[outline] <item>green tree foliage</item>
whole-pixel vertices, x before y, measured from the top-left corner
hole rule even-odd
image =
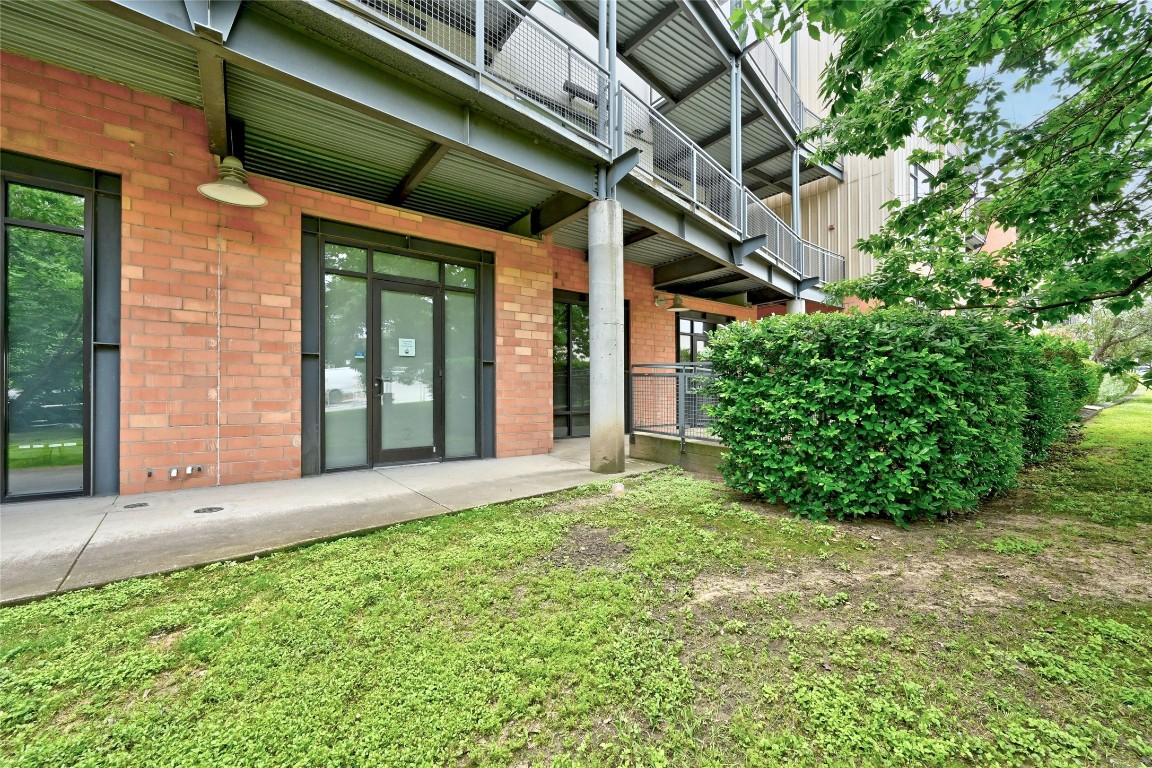
[[[1071,318],[1066,324],[1053,332],[1068,333],[1072,338],[1086,343],[1091,350],[1090,359],[1101,364],[1117,363],[1124,369],[1130,368],[1132,363],[1152,360],[1152,305],[1146,305],[1116,314],[1099,307],[1093,308],[1091,312]]]
[[[815,519],[883,515],[902,523],[973,507],[988,494],[1011,487],[1022,464],[1043,458],[1079,409],[1096,394],[1097,373],[1083,364],[1084,348],[1054,337],[1033,338],[998,321],[971,314],[951,316],[913,308],[895,308],[863,313],[768,317],[755,324],[733,324],[714,334],[710,350],[718,404],[713,411],[716,436],[730,449],[722,469],[730,486],[789,506],[792,511]]]
[[[876,273],[840,286],[840,292],[893,304],[912,299],[937,310],[962,306],[1014,311],[1021,322],[1042,323],[1081,313],[1096,301],[1116,312],[1142,304],[1141,287],[1152,281],[1152,179],[1152,10],[1143,0],[746,0],[733,14],[733,23],[762,37],[775,33],[839,36],[842,44],[822,75],[821,95],[830,103],[830,119],[814,132],[827,140],[823,155],[858,154],[877,157],[919,135],[956,153],[913,151],[911,162],[944,161],[930,195],[895,211],[885,228],[859,246],[878,257]],[[1004,101],[1044,83],[1055,85],[1059,103],[1028,126],[1011,125],[1001,112]],[[992,224],[1017,230],[1018,242],[999,253],[973,252],[964,244],[967,234],[987,231]]]

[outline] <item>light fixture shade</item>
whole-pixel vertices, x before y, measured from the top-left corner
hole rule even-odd
[[[676,313],[688,311],[689,308],[684,305],[682,297],[678,294],[675,294],[670,301],[668,297],[658,296],[655,301],[656,307],[665,308],[669,311]]]
[[[240,160],[232,156],[226,156],[218,164],[219,180],[198,186],[198,191],[204,196],[215,201],[230,205],[255,208],[267,205],[267,199],[250,188],[247,183],[247,174]]]

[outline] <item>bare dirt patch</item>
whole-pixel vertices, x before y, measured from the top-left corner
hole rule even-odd
[[[760,569],[743,574],[700,574],[692,585],[689,603],[726,616],[745,601],[793,595],[799,607],[821,609],[829,598],[846,593],[849,603],[858,606],[866,599],[881,608],[880,614],[890,614],[893,608],[931,613],[945,619],[1013,609],[1034,600],[1061,602],[1078,599],[1098,599],[1124,603],[1152,601],[1152,558],[1145,547],[1096,541],[1066,548],[1048,538],[1051,547],[1038,554],[997,554],[990,545],[994,538],[1015,532],[1039,533],[1047,525],[1049,534],[1056,531],[1051,521],[1017,516],[1007,519],[1011,527],[995,525],[981,530],[968,523],[929,525],[904,532],[856,523],[841,526],[846,534],[868,540],[875,548],[847,560],[807,558],[773,569]],[[1149,531],[1142,531],[1139,536],[1146,541]]]
[[[171,650],[185,634],[186,628],[180,627],[155,633],[150,636],[147,641],[148,646],[153,649],[163,651]]]
[[[562,541],[549,553],[544,557],[545,561],[553,565],[573,568],[577,570],[582,570],[596,567],[611,571],[619,570],[623,566],[622,559],[631,551],[628,546],[612,539],[613,532],[608,529],[596,528],[581,524],[575,524],[567,533]]]

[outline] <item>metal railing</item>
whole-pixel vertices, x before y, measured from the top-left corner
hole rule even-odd
[[[737,204],[743,185],[724,167],[659,112],[622,84],[618,94],[618,125],[620,153],[635,148],[641,151],[640,165],[632,173],[660,181],[661,185],[690,204],[692,208],[704,211],[734,233],[741,232],[741,215]]]
[[[719,442],[712,431],[713,420],[708,407],[717,403],[716,398],[707,392],[707,386],[714,378],[708,363],[670,363],[666,364],[637,364],[632,366],[630,393],[631,433],[640,432],[678,438],[683,452],[686,441],[690,439]]]
[[[370,16],[376,23],[430,48],[476,73],[479,78],[510,92],[604,147],[611,147],[607,70],[529,13],[522,5],[506,0],[345,0],[341,3]]]
[[[765,41],[760,41],[747,48],[744,59],[751,63],[772,90],[780,103],[786,106],[796,129],[802,132],[805,128],[806,109],[791,78],[769,43]]]
[[[632,148],[640,149],[640,163],[631,174],[675,197],[740,241],[766,234],[768,242],[759,252],[769,261],[803,276],[819,277],[824,283],[843,277],[843,258],[804,241],[730,172],[650,104],[622,84],[615,94],[609,94],[609,72],[515,2],[504,0],[334,0],[371,18],[375,23],[415,41],[474,73],[480,83],[498,87],[618,156]],[[802,124],[805,111],[790,80],[766,43],[759,43],[752,52],[754,61],[758,57],[771,68]]]
[[[621,85],[618,98],[619,116],[617,122],[620,151],[640,149],[640,163],[632,173],[680,198],[692,208],[707,214],[741,240],[767,235],[767,244],[760,250],[763,256],[777,265],[790,268],[800,274],[820,277],[824,282],[841,279],[844,272],[842,257],[805,241],[725,168],[675,126],[662,114],[626,87]],[[820,271],[804,272],[807,265],[815,266]]]
[[[842,256],[805,240],[798,235],[774,212],[750,191],[746,191],[746,222],[743,238],[749,239],[763,235],[767,237],[767,245],[761,250],[767,252],[778,265],[790,267],[801,276],[819,277],[822,282],[834,282],[845,278],[845,261]]]

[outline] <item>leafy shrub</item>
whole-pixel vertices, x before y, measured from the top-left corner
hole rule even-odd
[[[721,468],[730,486],[789,506],[795,513],[815,519],[886,515],[901,523],[973,507],[988,494],[1013,486],[1022,463],[1044,459],[1051,444],[1063,438],[1078,410],[1095,396],[1100,372],[1085,362],[1086,351],[1074,342],[1051,336],[1030,337],[994,320],[971,315],[945,316],[911,308],[891,308],[864,314],[829,314],[770,317],[755,324],[732,324],[712,337],[711,354],[718,403],[713,409],[716,435],[731,449]]]
[[[972,316],[946,316],[900,307],[867,313],[778,316],[752,324],[733,324],[713,336],[711,358],[716,379],[715,431],[730,450],[722,469],[730,486],[789,506],[796,513],[816,519],[880,514],[890,516],[900,523],[974,506],[985,495],[1011,486],[1023,461],[1022,416],[1027,396],[1022,372],[1021,337],[1000,323]]]
[[[1068,425],[1082,407],[1095,399],[1100,383],[1102,368],[1085,360],[1089,351],[1082,343],[1070,341],[1061,337],[1040,334],[1026,339],[1020,350],[1027,390],[1027,408],[1023,421],[1024,453],[1026,462],[1032,463],[1044,460],[1052,444],[1066,437]]]

